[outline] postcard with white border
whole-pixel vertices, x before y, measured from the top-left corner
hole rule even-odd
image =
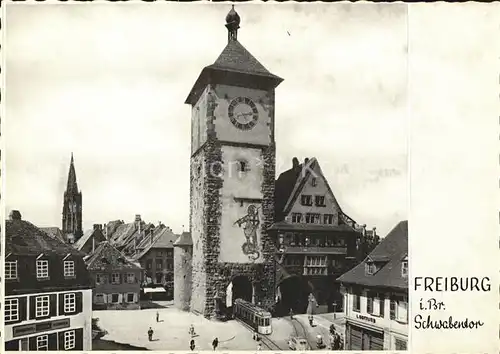
[[[499,268],[500,4],[313,2],[106,2],[10,1],[2,4],[1,128],[2,168],[2,339],[5,351],[132,351],[197,352],[378,351],[428,353],[499,353]]]

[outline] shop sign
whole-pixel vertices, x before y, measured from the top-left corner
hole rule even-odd
[[[366,316],[358,314],[356,314],[356,318],[367,322],[376,323],[376,320],[373,318]]]

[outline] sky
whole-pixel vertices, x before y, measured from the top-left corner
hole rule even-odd
[[[203,67],[213,63],[228,42],[224,19],[231,6],[226,4],[163,3],[8,4],[5,37],[6,121],[3,125],[5,142],[6,211],[20,210],[23,217],[38,226],[61,226],[62,203],[72,151],[74,155],[78,183],[83,195],[83,228],[117,219],[132,222],[137,213],[147,222],[162,222],[178,233],[189,228],[190,107],[183,103]],[[343,211],[359,223],[375,227],[383,237],[401,220],[407,219],[408,190],[407,155],[408,130],[407,99],[407,8],[405,4],[338,3],[332,4],[237,4],[236,9],[241,18],[238,40],[270,71],[285,80],[276,90],[276,114],[277,174],[291,168],[293,158],[316,157]]]

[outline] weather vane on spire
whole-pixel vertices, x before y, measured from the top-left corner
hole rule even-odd
[[[233,4],[232,7],[226,17],[226,25],[225,25],[228,30],[228,41],[235,40],[237,40],[237,34],[238,30],[240,27],[240,17],[234,8]]]

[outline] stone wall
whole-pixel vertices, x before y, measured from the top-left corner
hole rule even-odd
[[[192,256],[192,294],[190,304],[190,310],[193,311],[203,313],[205,305],[206,279],[204,249],[206,242],[206,234],[204,228],[205,221],[204,208],[205,191],[204,170],[204,164],[205,154],[204,149],[200,149],[196,155],[191,158],[191,183],[190,228],[193,245]]]
[[[192,286],[192,246],[176,246],[174,249],[174,269],[176,270],[174,274],[174,305],[178,308],[185,311],[190,310],[190,305]]]
[[[211,85],[207,91],[206,111],[207,142],[191,157],[191,203],[190,226],[193,242],[192,267],[192,288],[190,306],[191,311],[203,314],[207,318],[215,318],[215,298],[225,294],[226,288],[235,276],[244,275],[250,279],[254,286],[256,303],[266,308],[273,305],[275,291],[274,287],[275,277],[274,246],[266,230],[271,226],[274,220],[275,153],[274,136],[274,92],[270,91],[266,93],[262,100],[269,116],[269,127],[267,133],[271,142],[269,146],[262,147],[261,158],[263,162],[261,190],[262,223],[260,240],[262,249],[263,263],[258,264],[248,263],[219,263],[222,207],[223,168],[222,147],[216,128],[215,120],[225,118],[216,118],[217,98],[214,89]]]

